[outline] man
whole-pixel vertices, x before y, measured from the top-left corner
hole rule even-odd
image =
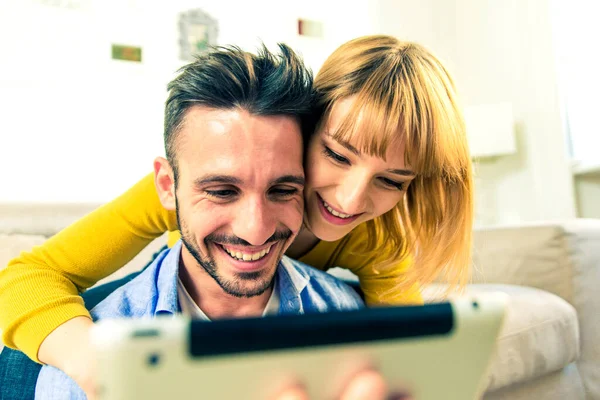
[[[119,317],[144,317],[181,312],[199,318],[243,317],[271,314],[296,314],[360,308],[363,303],[354,291],[331,276],[283,256],[301,228],[303,215],[303,153],[302,120],[310,111],[311,83],[310,75],[290,49],[282,45],[280,56],[273,55],[264,48],[255,56],[235,48],[215,50],[183,68],[181,74],[169,84],[169,95],[165,111],[165,145],[167,158],[158,157],[154,163],[155,181],[160,200],[165,208],[176,210],[182,238],[174,247],[161,253],[151,265],[132,281],[118,289],[90,312],[94,320]],[[84,392],[75,381],[57,368],[46,366],[40,372],[36,389],[37,399],[85,398]]]

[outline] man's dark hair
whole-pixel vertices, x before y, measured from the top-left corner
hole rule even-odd
[[[168,86],[169,94],[165,107],[164,140],[167,157],[177,176],[176,151],[176,136],[181,127],[187,110],[196,105],[200,105],[220,109],[228,109],[241,108],[255,115],[270,116],[288,116],[297,117],[302,126],[304,145],[312,133],[311,96],[313,76],[310,70],[305,67],[301,58],[289,47],[283,44],[279,44],[280,53],[276,54],[272,53],[263,45],[256,54],[249,53],[235,46],[218,47],[203,55],[198,56],[196,60],[180,69],[180,74]]]

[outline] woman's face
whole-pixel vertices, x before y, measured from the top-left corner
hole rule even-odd
[[[358,225],[381,215],[392,209],[403,197],[409,184],[414,177],[411,167],[405,163],[405,145],[400,139],[388,146],[385,159],[369,155],[358,150],[358,145],[351,140],[344,143],[338,142],[331,136],[343,122],[354,101],[352,96],[337,102],[332,109],[328,119],[312,137],[309,145],[305,169],[307,181],[305,189],[305,224],[320,240],[333,241],[340,239]]]

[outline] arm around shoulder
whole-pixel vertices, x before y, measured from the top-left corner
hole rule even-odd
[[[3,331],[3,340],[7,346],[22,350],[31,358],[37,361],[37,353],[40,345],[47,335],[64,322],[79,316],[89,316],[79,293],[123,266],[155,238],[167,231],[177,229],[176,213],[163,209],[154,186],[153,175],[149,174],[117,199],[100,207],[52,237],[46,242],[12,260],[0,273],[0,327]]]

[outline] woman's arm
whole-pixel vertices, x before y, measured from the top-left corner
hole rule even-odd
[[[30,252],[24,252],[0,272],[0,327],[3,331],[3,341],[7,346],[20,349],[38,363],[38,349],[46,337],[60,325],[76,317],[89,317],[79,293],[123,266],[153,240],[165,232],[178,229],[175,213],[164,210],[157,196],[151,173],[117,199],[99,208],[52,237],[41,246],[37,246]]]

